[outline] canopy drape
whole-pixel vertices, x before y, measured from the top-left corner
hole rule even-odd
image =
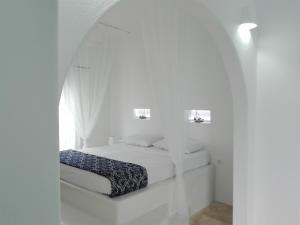
[[[167,143],[170,155],[175,165],[176,173],[176,183],[173,187],[170,205],[170,214],[178,213],[183,217],[188,218],[188,208],[183,173],[184,135],[184,122],[183,111],[178,104],[182,98],[182,85],[184,77],[181,72],[182,68],[181,63],[181,45],[184,40],[184,33],[182,29],[183,20],[181,18],[182,14],[176,5],[177,0],[152,0],[147,2],[148,5],[142,15],[141,28],[147,68],[147,73],[152,80],[152,84],[156,94],[157,105],[159,106],[160,115],[162,123],[164,136]]]
[[[88,140],[94,128],[100,112],[105,95],[107,91],[112,67],[114,60],[113,58],[115,50],[112,41],[112,34],[107,30],[98,34],[98,41],[94,38],[93,39],[88,36],[80,48],[76,56],[68,74],[63,89],[63,95],[65,98],[65,103],[75,119],[75,127],[77,136],[80,137],[83,143],[83,148],[88,147]],[[95,33],[92,30],[90,34],[95,37]]]
[[[75,119],[68,106],[68,100],[66,94],[66,89],[64,89],[61,95],[59,107],[59,149],[61,150],[72,149],[76,148],[76,139],[75,123]]]
[[[183,97],[182,93],[183,91],[184,75],[182,72],[182,58],[181,51],[184,38],[182,14],[177,6],[178,0],[150,0],[145,3],[149,5],[141,10],[141,28],[146,64],[146,69],[151,81],[154,91],[162,123],[163,133],[167,143],[170,155],[175,165],[176,179],[176,183],[171,188],[170,214],[178,214],[186,220],[184,224],[188,224],[189,217],[184,178],[183,177],[183,155],[185,151],[184,138],[184,117],[182,109],[178,103],[182,101]],[[63,93],[66,97],[68,106],[75,119],[76,131],[83,141],[84,147],[88,146],[88,139],[96,123],[108,85],[112,65],[114,61],[113,56],[114,51],[109,33],[106,32],[102,38],[101,44],[87,41],[81,47],[72,67],[67,77],[64,87]]]

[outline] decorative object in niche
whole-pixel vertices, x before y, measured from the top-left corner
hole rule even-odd
[[[185,113],[185,117],[188,122],[193,123],[200,123],[207,124],[211,123],[211,111],[209,110],[186,110]]]
[[[146,120],[150,120],[151,116],[151,110],[149,109],[134,109],[134,117],[135,119]]]

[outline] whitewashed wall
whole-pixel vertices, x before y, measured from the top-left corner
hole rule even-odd
[[[57,8],[56,1],[50,0],[28,0],[22,1],[10,0],[8,1],[0,1],[0,16],[1,38],[0,45],[0,66],[1,70],[0,81],[0,140],[1,144],[0,171],[0,225],[59,225],[59,175],[58,152],[58,114],[57,75]]]
[[[255,158],[256,106],[257,96],[256,87],[257,89],[256,60],[257,53],[256,44],[256,31],[252,31],[252,37],[248,42],[244,42],[238,32],[238,27],[242,21],[242,8],[247,7],[250,11],[255,21],[256,17],[256,8],[253,0],[230,0],[226,1],[214,0],[194,0],[206,5],[217,18],[222,25],[234,45],[242,71],[231,71],[235,67],[234,63],[227,60],[236,56],[232,55],[223,55],[223,60],[225,63],[233,90],[234,103],[235,123],[234,127],[237,132],[234,133],[234,197],[234,215],[233,220],[235,225],[244,224],[256,225],[253,222],[253,210],[257,207],[254,202],[256,193],[254,189],[255,169]],[[226,48],[222,44],[219,48],[226,52]],[[222,42],[217,35],[213,38],[219,39],[219,43]],[[247,96],[242,96],[245,90]],[[239,78],[243,80],[238,83]],[[269,10],[265,8],[262,10]]]
[[[300,35],[299,25],[300,17],[299,12],[300,2],[291,0],[285,1],[276,1],[266,0],[257,2],[259,30],[258,57],[258,99],[257,120],[257,143],[255,167],[256,202],[255,219],[253,224],[258,225],[270,224],[277,225],[285,224],[288,225],[296,225],[300,224],[300,196],[299,192],[300,188],[300,165],[299,160],[300,156],[299,145],[300,123],[299,110],[300,112],[300,102],[299,98],[300,94],[300,69],[299,65],[300,51],[299,39]],[[267,10],[271,6],[271,10]]]

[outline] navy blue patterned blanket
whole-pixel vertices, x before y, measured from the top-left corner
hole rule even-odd
[[[73,150],[60,151],[60,162],[67,165],[90,172],[97,174],[106,178],[111,182],[111,186],[112,188],[111,192],[110,197],[116,197],[144,188],[148,185],[148,179],[147,170],[143,167],[135,164],[114,160],[80,152]]]

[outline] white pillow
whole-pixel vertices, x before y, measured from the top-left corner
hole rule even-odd
[[[190,138],[188,138],[185,143],[186,151],[185,153],[187,154],[196,152],[202,150],[204,148],[204,144],[198,140]]]
[[[153,146],[154,143],[161,139],[162,139],[162,137],[157,135],[147,135],[136,134],[126,137],[124,141],[126,144],[140,146],[145,147],[149,147]]]
[[[202,150],[204,148],[204,144],[197,140],[190,138],[189,138],[185,140],[185,154],[188,154],[196,152]],[[153,145],[153,146],[162,150],[168,150],[168,148],[165,139],[163,139],[156,142]]]
[[[162,150],[168,150],[168,149],[165,139],[161,139],[163,140],[160,140],[154,143],[153,146]]]

